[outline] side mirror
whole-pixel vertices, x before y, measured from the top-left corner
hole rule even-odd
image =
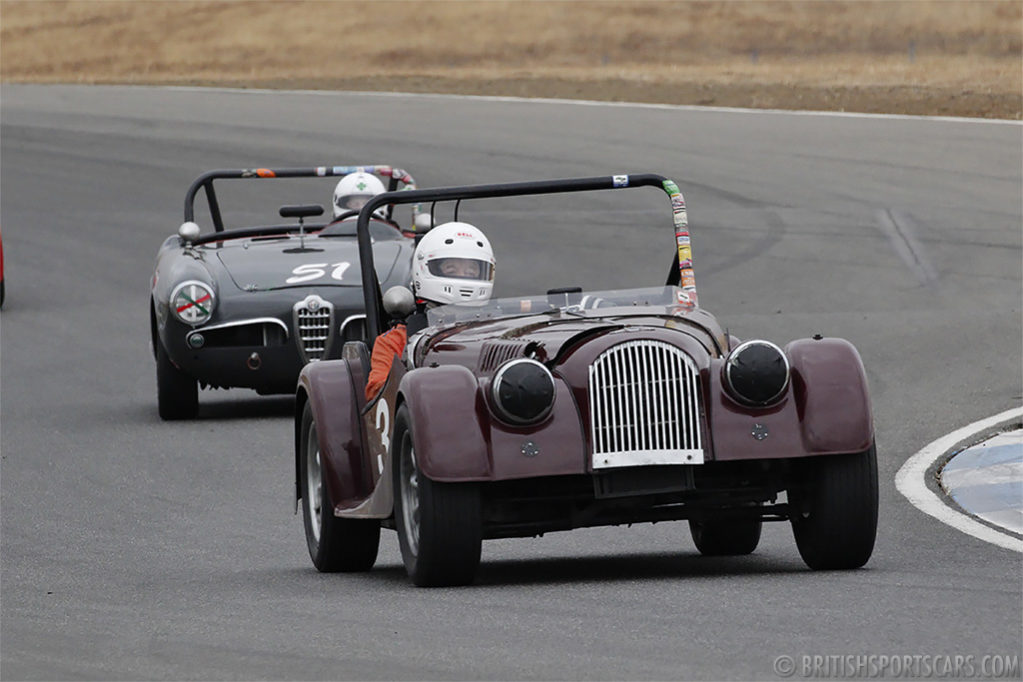
[[[185,244],[190,244],[200,237],[200,227],[194,222],[185,222],[179,227],[178,232],[179,236]]]
[[[382,296],[384,309],[392,318],[399,319],[405,319],[415,308],[415,300],[411,291],[407,288],[403,286],[392,286]]]
[[[425,233],[433,228],[433,216],[429,213],[419,213],[415,216],[414,225],[416,233]]]

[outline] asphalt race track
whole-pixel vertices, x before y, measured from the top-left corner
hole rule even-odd
[[[1019,656],[1023,639],[1020,555],[962,534],[915,509],[895,490],[894,474],[909,456],[944,433],[1020,404],[1023,144],[1020,124],[739,112],[355,94],[304,94],[111,88],[4,86],[0,94],[0,183],[7,297],[2,315],[1,678],[18,679],[776,679],[777,657],[792,656],[800,679],[805,656],[972,656],[978,672],[984,655]],[[319,575],[308,560],[300,516],[293,515],[292,400],[239,390],[200,393],[200,420],[163,424],[156,413],[155,365],[149,346],[147,299],[156,249],[180,224],[185,188],[198,173],[213,168],[389,163],[411,170],[422,187],[655,171],[676,179],[687,199],[699,301],[741,338],[762,337],[780,343],[818,333],[852,340],[864,357],[872,392],[881,477],[880,528],[874,557],[862,571],[814,573],[804,567],[787,524],[768,524],[758,551],[747,558],[700,557],[684,523],[584,530],[485,543],[478,583],[470,588],[424,590],[406,582],[394,533],[384,530],[377,568],[364,575]],[[657,190],[643,190],[462,204],[462,216],[488,231],[498,255],[498,296],[577,284],[591,289],[662,284],[674,248],[669,204]],[[332,182],[290,202],[329,201]]]

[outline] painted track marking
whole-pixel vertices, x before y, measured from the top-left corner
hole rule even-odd
[[[969,535],[1004,548],[1023,553],[1023,541],[994,529],[953,508],[927,486],[925,480],[926,472],[935,461],[946,453],[955,445],[999,424],[1023,417],[1023,408],[1015,408],[963,427],[932,442],[908,459],[895,476],[896,487],[912,504],[925,513]]]
[[[249,95],[288,94],[330,97],[335,96],[362,96],[384,98],[425,99],[447,99],[473,101],[542,104],[571,105],[598,107],[688,111],[731,114],[758,114],[891,120],[907,120],[1023,126],[1023,121],[1012,119],[991,119],[960,117],[808,110],[769,109],[629,102],[619,102],[557,98],[533,98],[509,96],[477,95],[463,95],[440,93],[415,93],[380,91],[334,90],[277,90],[273,89],[187,86],[129,85],[120,84],[103,86],[107,88],[140,89],[156,89],[187,92],[219,92]]]

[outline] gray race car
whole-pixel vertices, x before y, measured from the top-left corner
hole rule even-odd
[[[261,182],[277,178],[341,177],[356,172],[372,173],[388,182],[388,190],[415,189],[414,179],[405,171],[387,166],[339,166],[327,167],[209,171],[197,177],[186,194],[183,225],[159,249],[151,285],[150,318],[152,346],[157,366],[158,408],[162,419],[191,419],[198,415],[198,388],[248,387],[263,395],[294,393],[299,370],[308,363],[340,356],[344,342],[365,339],[365,307],[354,215],[338,215],[333,222],[305,222],[325,213],[318,204],[285,205],[278,208],[282,220],[270,225],[226,227],[213,181],[244,179]],[[405,229],[392,218],[393,205],[375,215],[371,225],[376,278],[384,288],[409,284],[417,221],[424,228],[416,205]],[[196,221],[195,198],[201,188],[207,200],[203,217],[212,223],[213,230],[203,233]]]

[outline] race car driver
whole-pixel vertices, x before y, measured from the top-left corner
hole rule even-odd
[[[333,196],[333,215],[334,221],[346,214],[359,210],[373,197],[386,191],[382,181],[371,173],[363,172],[355,172],[344,176],[336,185]]]
[[[413,292],[416,298],[417,308],[405,323],[399,323],[376,338],[371,357],[371,368],[366,387],[367,402],[373,400],[386,382],[394,357],[402,354],[409,334],[420,330],[425,323],[417,320],[425,317],[425,310],[438,305],[459,302],[485,302],[491,298],[493,287],[495,260],[491,245],[482,231],[470,224],[462,222],[450,222],[435,227],[422,238],[413,255]]]

